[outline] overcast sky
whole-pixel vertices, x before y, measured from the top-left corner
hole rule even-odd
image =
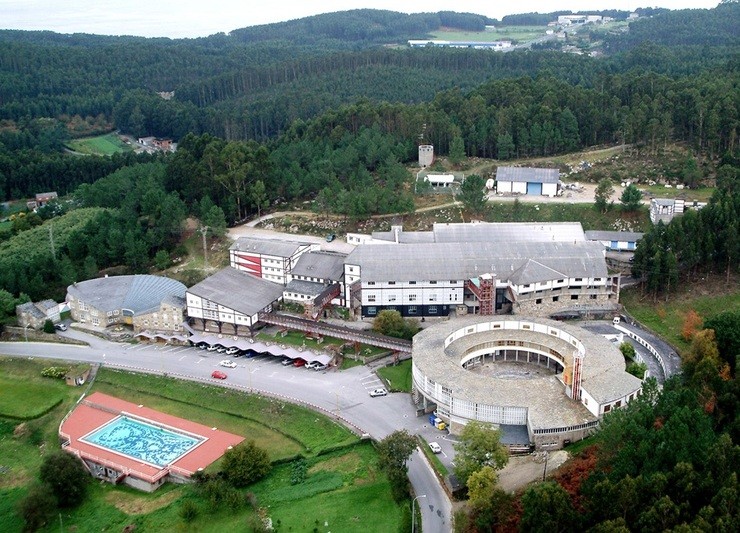
[[[266,3],[241,0],[157,0],[145,1],[115,0],[0,0],[0,29],[50,30],[62,33],[88,33],[108,35],[133,35],[151,37],[200,37],[250,26],[294,19],[316,14],[363,8],[385,9],[410,13],[445,11],[470,12],[495,18],[514,13],[593,10],[608,9],[632,10],[638,7],[663,7],[674,9],[715,7],[720,0],[651,0],[647,1],[621,0],[522,0],[512,3],[487,0],[312,0],[274,0]]]

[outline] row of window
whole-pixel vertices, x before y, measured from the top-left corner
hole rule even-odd
[[[438,284],[438,281],[434,280],[426,282],[426,284],[430,285],[434,285]],[[377,285],[375,281],[368,281],[366,285],[371,286]],[[395,281],[389,281],[385,283],[388,285],[395,285],[398,283]],[[407,284],[411,285],[415,285],[419,282],[415,281],[408,281]],[[452,284],[456,284],[459,282],[455,280],[450,280],[449,283]]]
[[[570,296],[570,300],[579,300],[579,295],[575,294],[571,295]],[[590,294],[588,299],[595,300],[599,297],[595,294]],[[559,296],[556,296],[552,297],[552,302],[558,302],[560,297]],[[535,300],[536,305],[537,304],[542,304],[543,300],[542,298],[539,298]]]
[[[367,303],[377,303],[377,295],[373,294],[367,294]],[[408,294],[407,297],[408,302],[418,302],[418,294]],[[388,303],[393,303],[397,301],[397,295],[391,294],[387,295],[387,299]],[[429,294],[427,300],[427,301],[432,302],[437,302],[437,294]],[[455,293],[456,294],[449,294],[449,301],[457,301],[459,296]]]

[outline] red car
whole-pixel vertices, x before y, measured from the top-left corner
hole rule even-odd
[[[306,361],[305,360],[301,358],[297,358],[293,363],[295,367],[302,367],[306,365]]]
[[[225,379],[227,378],[227,374],[223,372],[218,370],[214,370],[212,373],[212,378],[219,379]]]

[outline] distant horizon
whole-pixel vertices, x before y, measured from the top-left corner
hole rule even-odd
[[[449,2],[436,0],[406,0],[401,8],[395,0],[325,0],[307,3],[290,0],[277,4],[260,6],[259,10],[251,9],[238,0],[222,0],[217,10],[199,0],[161,0],[138,10],[129,5],[109,0],[100,0],[94,4],[86,0],[0,0],[1,30],[49,31],[65,34],[79,33],[114,36],[121,35],[154,38],[198,38],[254,26],[284,22],[316,15],[360,9],[388,10],[405,13],[435,13],[441,11],[451,11]],[[657,0],[654,5],[638,0],[562,0],[554,3],[542,0],[521,0],[515,12],[511,12],[511,7],[496,5],[480,0],[460,0],[454,4],[454,12],[472,13],[500,20],[503,16],[533,12],[546,13],[557,11],[587,12],[609,10],[631,11],[638,8],[661,7],[674,10],[691,8],[710,9],[717,6],[719,0]]]

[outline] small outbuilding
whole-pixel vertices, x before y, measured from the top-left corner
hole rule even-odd
[[[523,194],[537,196],[546,196],[553,197],[557,195],[558,191],[559,173],[559,169],[545,168],[503,167],[498,167],[496,175],[497,189],[498,193]]]

